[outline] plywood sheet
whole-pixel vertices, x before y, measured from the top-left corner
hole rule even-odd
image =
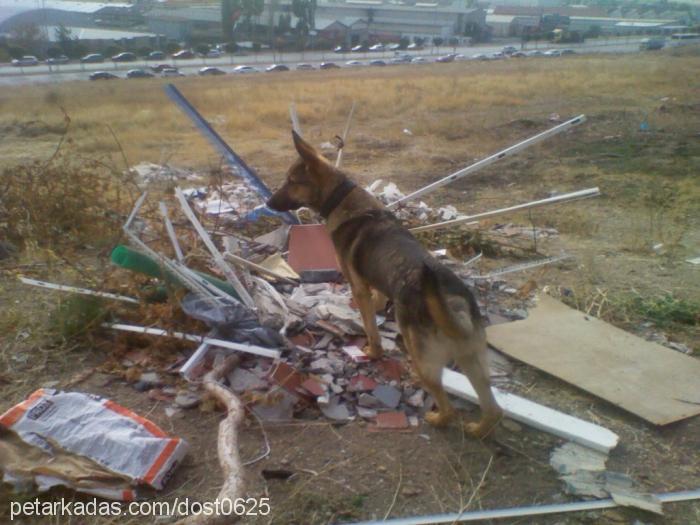
[[[504,353],[544,371],[610,402],[656,425],[662,425],[700,414],[700,360],[679,353],[673,350],[642,339],[595,318],[573,309],[550,297],[544,295],[539,298],[538,305],[530,310],[528,319],[487,327],[488,342]]]

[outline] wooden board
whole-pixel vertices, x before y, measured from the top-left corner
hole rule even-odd
[[[700,361],[655,343],[651,343],[584,313],[570,308],[549,296],[541,295],[536,307],[530,310],[528,319],[487,327],[488,342],[501,352],[544,371],[610,402],[656,425],[662,425],[700,414]]]

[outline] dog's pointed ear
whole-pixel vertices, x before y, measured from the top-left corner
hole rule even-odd
[[[293,141],[296,149],[302,159],[307,165],[320,163],[324,160],[314,147],[306,141],[294,130],[292,130]]]

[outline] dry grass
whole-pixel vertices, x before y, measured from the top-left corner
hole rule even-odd
[[[339,131],[353,99],[358,101],[355,126],[371,141],[380,138],[388,147],[412,152],[418,169],[431,166],[417,152],[426,149],[438,156],[449,150],[451,141],[474,157],[486,154],[516,132],[528,136],[528,119],[538,119],[555,111],[564,116],[588,111],[593,104],[599,113],[629,111],[642,115],[655,109],[661,96],[687,98],[698,82],[694,73],[697,60],[695,56],[641,55],[632,57],[577,57],[559,60],[540,59],[497,63],[472,63],[345,71],[325,71],[253,76],[178,80],[178,86],[193,103],[245,157],[270,169],[278,168],[288,157],[289,149],[279,150],[279,142],[286,144],[288,126],[288,104],[295,100],[304,130],[314,139],[327,140]],[[151,80],[104,83],[73,83],[4,89],[0,97],[0,127],[6,135],[0,146],[4,163],[36,155],[51,147],[50,137],[62,128],[63,115],[58,106],[64,107],[72,120],[71,137],[79,154],[120,156],[119,149],[107,126],[119,137],[128,159],[204,166],[212,163],[213,152],[161,89],[165,81]],[[349,147],[349,165],[360,165]],[[27,133],[31,133],[33,148],[25,148]],[[404,127],[412,131],[413,139],[401,133]],[[515,120],[522,126],[509,125]]]

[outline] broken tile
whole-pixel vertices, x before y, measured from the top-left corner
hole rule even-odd
[[[377,386],[377,382],[373,380],[373,379],[362,374],[358,374],[350,379],[348,389],[348,391],[353,392],[363,392],[370,391],[374,390]]]
[[[386,379],[391,380],[400,381],[403,371],[403,367],[401,363],[395,359],[384,359],[378,362],[377,365],[381,373]]]
[[[346,404],[341,402],[337,396],[333,396],[327,406],[320,405],[320,408],[323,414],[330,419],[341,421],[347,421],[352,419],[352,418]]]
[[[369,408],[378,408],[381,404],[378,399],[371,395],[366,393],[362,393],[358,398],[358,405],[362,407]]]
[[[317,397],[323,396],[327,390],[325,386],[313,378],[307,378],[300,386],[309,392],[314,396]]]
[[[270,374],[271,379],[291,393],[296,393],[305,379],[305,377],[289,365],[280,361]]]
[[[422,407],[424,405],[425,397],[425,392],[421,389],[419,389],[409,397],[406,401],[408,405],[418,408]]]
[[[370,408],[366,408],[362,406],[357,406],[357,412],[359,416],[365,419],[372,419],[376,417],[377,415],[377,410]]]
[[[377,414],[376,419],[376,426],[380,429],[404,429],[409,427],[409,423],[405,413],[401,411],[397,411],[395,412],[385,412]]]
[[[384,405],[388,408],[396,408],[401,400],[401,395],[400,391],[393,387],[386,385],[379,385],[373,390],[372,395]]]
[[[299,400],[296,396],[284,390],[278,390],[278,392],[267,397],[267,399],[259,401],[249,407],[262,421],[287,421],[293,419],[294,407]]]
[[[241,393],[246,391],[266,388],[269,384],[267,382],[261,379],[254,373],[246,369],[240,367],[235,369],[227,376],[231,390],[237,393]]]
[[[369,362],[370,360],[368,356],[357,346],[345,346],[341,349],[351,358],[351,360],[357,363]]]

